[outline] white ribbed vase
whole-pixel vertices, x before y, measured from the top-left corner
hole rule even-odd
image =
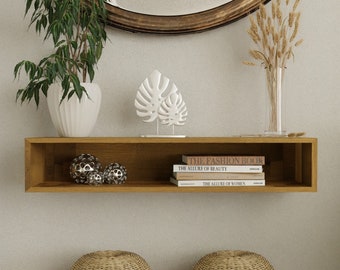
[[[52,84],[48,91],[47,98],[47,102],[51,118],[52,121],[60,137],[85,137],[89,136],[97,120],[98,115],[101,103],[101,91],[98,85],[94,83],[83,83],[80,85],[84,86],[88,94],[88,96],[84,93],[80,101],[75,93],[70,99],[65,98],[63,102],[60,103],[63,93],[62,89],[60,84]]]

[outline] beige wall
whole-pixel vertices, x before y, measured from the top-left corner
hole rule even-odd
[[[301,33],[306,42],[295,52],[295,62],[288,65],[286,88],[288,93],[287,126],[289,131],[306,131],[308,136],[319,137],[318,193],[260,194],[51,194],[24,194],[24,138],[31,136],[55,136],[44,101],[38,111],[33,104],[21,106],[15,103],[15,91],[24,81],[13,82],[13,66],[23,58],[39,60],[49,49],[33,31],[27,31],[27,20],[23,20],[24,0],[1,1],[0,18],[0,122],[0,270],[67,270],[77,258],[84,254],[95,250],[118,249],[134,251],[142,255],[155,270],[187,270],[203,255],[219,249],[240,249],[256,251],[267,257],[277,270],[339,270],[340,256],[340,168],[340,89],[339,85],[340,71],[340,2],[336,0],[323,1],[311,0],[302,2]],[[237,134],[262,132],[264,128],[264,84],[263,71],[245,66],[241,62],[248,59],[247,54],[250,43],[245,31],[248,26],[248,20],[241,20],[231,25],[201,34],[178,36],[157,36],[131,33],[108,28],[109,39],[95,79],[101,84],[104,98],[100,115],[93,136],[136,136],[154,129],[153,124],[144,124],[136,117],[133,102],[139,84],[154,69],[158,69],[176,82],[187,104],[189,114],[188,123],[177,131],[192,136],[229,136]]]

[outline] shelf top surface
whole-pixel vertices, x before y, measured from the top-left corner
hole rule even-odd
[[[263,136],[253,137],[236,137],[186,137],[182,138],[164,137],[75,137],[71,138],[59,137],[36,137],[26,138],[25,140],[30,143],[316,143],[318,138],[302,137],[267,137]]]

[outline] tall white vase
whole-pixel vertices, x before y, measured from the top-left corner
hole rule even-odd
[[[85,137],[89,136],[97,120],[101,102],[101,91],[98,85],[94,83],[83,83],[80,85],[84,86],[88,94],[88,96],[84,93],[80,101],[75,94],[69,99],[65,98],[63,102],[60,103],[63,92],[60,84],[54,84],[50,86],[47,96],[47,102],[51,118],[52,121],[60,137]]]

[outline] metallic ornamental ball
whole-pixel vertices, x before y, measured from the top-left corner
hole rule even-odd
[[[73,159],[73,160],[70,166],[70,175],[74,180],[77,183],[81,184],[85,184],[87,180],[87,176],[89,172],[95,172],[100,171],[101,167],[101,164],[98,159],[94,156],[90,154],[82,154]]]
[[[87,175],[87,181],[85,183],[87,184],[96,186],[101,185],[104,183],[103,173],[98,171],[92,171],[94,172],[89,172]]]
[[[105,168],[104,173],[104,182],[108,184],[124,184],[127,178],[127,172],[126,168],[118,163],[111,163]]]

